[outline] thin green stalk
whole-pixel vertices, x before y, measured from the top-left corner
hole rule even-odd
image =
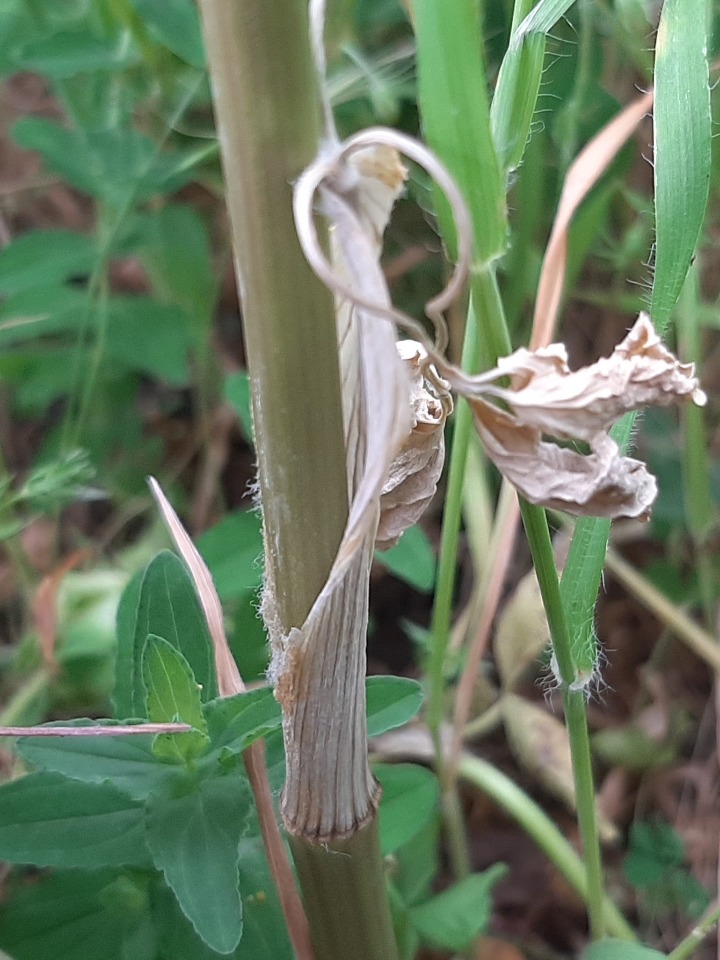
[[[460,876],[467,872],[467,854],[461,853],[466,846],[457,800],[451,795],[455,792],[453,771],[446,770],[441,741],[441,726],[443,721],[446,680],[445,667],[450,637],[457,558],[463,502],[463,490],[470,435],[473,428],[471,410],[463,401],[456,411],[453,438],[449,462],[448,479],[438,566],[437,586],[431,626],[432,644],[427,669],[428,688],[427,707],[427,722],[436,748],[436,765],[443,792],[443,806],[455,871]],[[475,372],[490,351],[502,351],[507,334],[494,270],[490,268],[474,273],[471,291],[471,301],[462,360],[464,369]]]
[[[552,638],[553,651],[563,689],[563,696],[572,760],[579,823],[587,875],[588,907],[591,933],[594,938],[601,938],[604,932],[603,904],[604,891],[589,737],[588,733],[585,695],[583,689],[573,689],[577,680],[571,642],[545,512],[521,500],[521,514],[530,546]]]
[[[590,904],[588,881],[584,863],[567,840],[540,807],[512,781],[488,762],[464,752],[460,758],[458,770],[460,776],[492,798],[507,813],[514,818],[543,851],[581,897]],[[637,940],[634,932],[612,901],[605,895],[600,902],[604,924],[608,934],[629,941]]]
[[[693,929],[667,956],[667,960],[688,960],[702,942],[709,935],[720,920],[720,905],[718,905],[702,919],[697,924]]]

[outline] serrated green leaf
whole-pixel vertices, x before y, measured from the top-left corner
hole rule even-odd
[[[594,942],[582,953],[582,960],[664,960],[666,955],[658,951],[639,944],[612,939]]]
[[[262,688],[226,698],[221,698],[206,704],[203,709],[207,723],[207,729],[211,739],[213,751],[225,748],[237,752],[242,751],[256,739],[280,728],[282,721],[280,706],[276,700],[271,688]]]
[[[203,941],[220,954],[230,953],[238,946],[243,928],[238,869],[239,843],[246,828],[251,802],[246,781],[238,776],[200,780],[186,795],[170,796],[151,795],[147,804],[147,841],[156,865],[163,873],[184,912]]]
[[[14,238],[0,253],[0,293],[10,295],[62,283],[71,278],[89,274],[98,253],[97,243],[94,237],[71,230],[35,230]]]
[[[111,780],[113,787],[135,800],[144,800],[151,791],[155,790],[180,775],[178,770],[157,760],[152,749],[153,735],[132,735],[127,737],[119,736],[63,737],[27,737],[18,739],[15,749],[27,761],[44,770],[58,773],[70,778],[96,784]],[[75,721],[72,726],[87,725],[104,721]]]
[[[437,778],[425,768],[412,764],[376,764],[372,770],[383,787],[379,818],[381,848],[384,855],[394,852],[419,833],[436,811],[439,798],[439,789]]]
[[[143,654],[143,679],[146,687],[148,718],[154,722],[172,722],[176,720],[187,723],[199,731],[207,732],[207,725],[203,713],[199,687],[186,660],[178,649],[161,637],[151,634],[147,639]]]
[[[493,885],[508,871],[504,865],[498,864],[484,872],[467,877],[427,902],[411,909],[411,920],[423,941],[436,947],[462,951],[480,933],[486,929],[491,913],[491,892]]]
[[[152,931],[147,930],[149,914],[146,890],[147,880],[137,874],[132,878],[107,870],[81,870],[61,872],[34,878],[31,884],[13,890],[9,902],[4,903],[0,915],[0,945],[11,953],[14,960],[94,960],[98,957],[108,960],[155,960],[156,954],[152,940]]]
[[[407,530],[395,546],[386,551],[377,551],[375,555],[376,561],[398,577],[420,592],[429,593],[433,588],[435,580],[436,559],[430,542],[422,528],[416,525]]]
[[[212,647],[204,616],[191,579],[182,561],[170,551],[163,551],[152,560],[146,569],[140,586],[131,638],[126,629],[132,614],[131,607],[121,605],[123,629],[118,642],[132,648],[118,651],[118,670],[122,666],[130,680],[129,685],[123,680],[119,700],[116,688],[117,709],[125,709],[128,716],[146,716],[145,691],[142,678],[142,654],[148,635],[153,634],[164,638],[183,654],[201,688],[201,697],[204,703],[217,697],[217,685]]]
[[[261,559],[263,554],[262,537],[262,522],[259,514],[253,510],[240,510],[228,515],[198,538],[197,546],[211,573],[221,600],[236,599],[248,590],[258,587],[262,581],[263,572]]]
[[[367,713],[368,736],[372,737],[405,724],[415,716],[422,705],[423,695],[422,686],[416,681],[408,678],[388,676],[373,676],[366,679]]]
[[[172,722],[177,720],[190,724],[194,729],[187,733],[157,735],[152,750],[159,758],[182,762],[188,761],[201,755],[209,744],[206,721],[203,713],[199,687],[186,660],[180,651],[163,638],[150,634],[147,639],[143,653],[142,666],[143,680],[146,691],[148,718],[154,722]]]
[[[0,857],[11,862],[56,867],[90,867],[129,865],[148,868],[152,863],[145,843],[142,806],[108,784],[92,784],[66,778],[57,774],[41,772],[32,774],[0,787]]]
[[[205,55],[197,7],[189,0],[132,0],[133,5],[143,21],[150,35],[159,43],[165,46],[181,59],[192,66],[201,69],[205,66]]]

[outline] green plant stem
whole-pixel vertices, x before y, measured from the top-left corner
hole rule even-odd
[[[448,474],[448,479],[439,558],[437,584],[431,627],[432,643],[427,669],[428,683],[427,722],[436,748],[436,765],[443,795],[443,808],[454,869],[458,876],[466,875],[469,867],[460,808],[457,798],[452,796],[455,790],[453,771],[446,770],[441,739],[446,684],[445,667],[450,637],[457,558],[463,502],[463,488],[470,436],[473,428],[471,410],[463,401],[456,411]],[[476,371],[489,354],[498,355],[505,345],[507,334],[494,270],[490,268],[474,272],[471,290],[471,300],[462,358],[463,367],[469,371]]]
[[[521,514],[530,546],[551,634],[554,655],[563,689],[563,699],[571,751],[578,817],[587,876],[588,906],[591,934],[595,938],[601,938],[604,932],[603,902],[604,891],[589,737],[588,732],[585,694],[582,689],[573,689],[576,679],[571,643],[545,512],[521,500]]]
[[[324,958],[336,960],[390,960],[397,956],[391,920],[387,905],[386,884],[381,862],[375,854],[379,846],[378,821],[376,817],[349,838],[331,841],[325,845],[309,844],[297,837],[290,837],[290,845],[297,868],[317,960]],[[349,926],[349,918],[354,918],[353,926]]]
[[[348,513],[346,463],[335,312],[332,296],[310,270],[297,239],[292,211],[292,184],[315,155],[320,139],[320,96],[310,52],[306,0],[200,0],[243,311],[264,524],[266,572],[273,609],[265,611],[276,635],[287,635],[293,627],[301,627],[325,583],[340,544]],[[377,830],[373,824],[346,841],[324,843],[298,836],[292,838],[316,960],[334,960],[363,945],[363,960],[393,960],[396,956]]]
[[[544,852],[580,896],[589,904],[589,891],[587,874],[582,860],[556,826],[538,805],[512,781],[489,763],[468,753],[461,753],[458,772],[461,777],[481,790],[497,802],[504,811],[515,819]],[[600,902],[604,925],[610,935],[629,941],[637,940],[634,932],[617,908],[608,897],[604,896]]]
[[[716,905],[714,909],[707,913],[705,917],[701,919],[693,929],[667,956],[667,960],[688,960],[703,940],[709,935],[720,920],[720,905]]]

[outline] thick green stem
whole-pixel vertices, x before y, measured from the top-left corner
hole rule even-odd
[[[302,627],[328,576],[346,525],[348,508],[346,466],[335,313],[332,297],[310,271],[297,239],[292,212],[292,184],[316,154],[320,138],[319,91],[310,53],[306,0],[200,0],[212,83],[244,320],[264,524],[267,595],[266,611],[273,632],[279,639]],[[335,840],[322,844],[296,835],[292,840],[317,960],[348,956],[348,944],[374,944],[363,952],[363,960],[391,960],[396,956],[376,828],[372,824],[338,852]],[[355,896],[359,890],[372,891],[372,910]],[[311,774],[315,755],[310,755],[303,769]],[[316,749],[321,750],[324,731],[318,728]]]
[[[317,960],[393,960],[397,955],[388,906],[384,873],[376,852],[379,847],[378,822],[376,817],[349,838],[332,841],[325,845],[308,844],[300,838],[291,837],[291,846],[301,884]]]
[[[230,3],[220,0],[202,0],[202,9],[242,304],[257,445],[259,478],[265,528],[267,575],[275,585],[280,625],[284,631],[303,623],[328,574],[340,542],[347,515],[347,488],[334,307],[331,295],[310,271],[297,239],[292,214],[292,184],[316,153],[320,132],[319,99],[309,49],[306,7],[304,0],[246,0]]]

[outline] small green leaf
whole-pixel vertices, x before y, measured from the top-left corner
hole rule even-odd
[[[68,279],[88,275],[98,254],[97,243],[93,237],[70,230],[34,230],[14,238],[0,253],[0,293],[10,295],[62,283]]]
[[[15,749],[23,758],[41,769],[58,773],[70,778],[96,784],[111,780],[113,787],[135,800],[144,800],[148,794],[178,775],[176,769],[158,761],[152,750],[154,737],[150,735],[133,735],[125,737],[119,736],[65,737],[30,737],[18,739]],[[87,725],[103,721],[82,720],[73,722],[73,726]]]
[[[630,830],[629,851],[624,863],[624,871],[629,883],[638,888],[650,887],[665,879],[667,872],[682,865],[685,858],[684,842],[670,824],[658,820],[633,823]]]
[[[368,736],[373,737],[405,724],[415,716],[421,707],[423,699],[422,685],[413,679],[389,676],[374,676],[368,678],[366,682]]]
[[[164,638],[183,654],[201,690],[201,697],[204,703],[218,696],[212,647],[205,620],[193,583],[182,561],[170,551],[163,551],[154,558],[145,570],[138,597],[132,637],[132,655],[123,652],[123,666],[131,677],[131,702],[122,701],[127,716],[145,716],[146,701],[142,675],[142,654],[148,635],[153,634]],[[122,617],[124,630],[133,611],[124,608]],[[123,696],[127,690],[123,682]]]
[[[415,525],[407,530],[395,546],[386,551],[376,551],[375,558],[382,566],[420,592],[429,593],[434,587],[436,565],[435,556],[427,536],[420,526]]]
[[[582,960],[664,960],[666,955],[658,951],[639,944],[613,939],[608,939],[594,942],[582,953]]]
[[[203,714],[199,687],[186,660],[177,648],[161,637],[150,634],[147,639],[143,655],[143,679],[146,686],[148,717],[152,722],[172,722],[176,720],[187,723],[198,730],[206,732],[207,725]]]
[[[133,801],[109,784],[91,784],[69,779],[53,773],[33,773],[0,787],[0,858],[12,862],[54,867],[93,867],[126,865],[148,867],[152,862],[145,843],[142,805]]]
[[[234,950],[240,940],[243,927],[238,864],[240,840],[246,828],[251,802],[247,782],[241,777],[228,776],[201,780],[183,795],[169,796],[151,795],[147,805],[147,841],[158,869],[162,870],[182,909],[203,941],[218,953],[227,954]]]
[[[85,322],[92,322],[93,318],[88,309],[87,294],[80,288],[64,285],[51,285],[27,288],[12,295],[0,305],[0,346],[4,348],[29,341],[37,341],[40,337],[70,333],[77,334]]]
[[[438,779],[426,768],[411,764],[379,764],[374,766],[373,770],[383,789],[380,810],[380,840],[383,856],[393,852],[417,835],[436,811],[439,795]]]
[[[202,754],[208,746],[207,725],[203,713],[199,687],[186,660],[180,651],[163,638],[150,634],[147,639],[143,653],[142,669],[147,698],[147,717],[154,722],[167,722],[180,721],[190,724],[194,729],[190,733],[158,734],[153,746],[153,751],[159,758],[182,762],[190,760]]]
[[[237,752],[242,751],[256,739],[280,728],[282,721],[280,706],[275,699],[272,689],[266,687],[229,697],[215,700],[205,705],[203,709],[207,722],[207,727],[214,751],[225,748]]]
[[[187,317],[184,311],[178,306],[163,304],[149,297],[137,296],[114,296],[108,302],[109,324],[107,333],[106,348],[108,358],[121,364],[127,369],[147,374],[177,385],[185,385],[189,378],[188,355],[191,340]]]
[[[198,539],[197,546],[211,573],[221,600],[236,599],[248,590],[256,588],[261,584],[263,574],[262,561],[262,527],[260,515],[255,510],[242,510],[229,514],[213,527],[208,530]]]
[[[504,865],[498,864],[484,872],[467,877],[427,902],[411,909],[411,917],[414,927],[425,942],[442,949],[463,950],[476,936],[487,928],[491,910],[490,894],[493,886],[508,870]]]

